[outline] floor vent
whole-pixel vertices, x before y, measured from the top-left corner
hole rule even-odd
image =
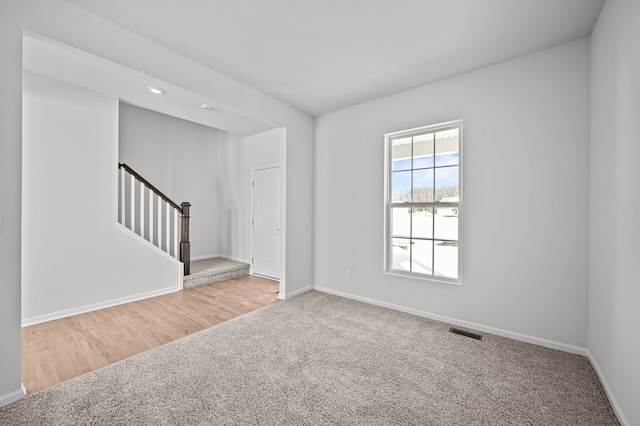
[[[449,330],[450,333],[453,333],[459,335],[468,337],[473,339],[482,341],[483,340],[483,336],[479,334],[467,331],[453,327],[452,326]]]

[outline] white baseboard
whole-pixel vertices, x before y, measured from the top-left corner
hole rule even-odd
[[[221,258],[235,261],[249,264],[250,265],[251,265],[251,261],[249,260],[227,255],[220,254],[215,257],[219,257]]]
[[[587,357],[589,360],[599,379],[616,416],[617,416],[619,422],[624,426],[629,426],[630,422],[626,418],[611,389],[602,371],[599,367],[594,357],[591,352],[587,349]]]
[[[210,254],[212,255],[207,255],[191,257],[191,261],[203,260],[215,258],[220,256],[216,254]]]
[[[174,286],[124,297],[82,306],[33,317],[22,319],[22,327],[24,327],[75,315],[93,311],[140,300],[175,292],[181,290],[181,286]]]
[[[191,257],[191,261],[203,260],[216,258],[220,258],[244,263],[251,264],[251,261],[246,259],[226,255],[222,254],[212,254],[208,255],[205,255],[201,256]]]
[[[312,286],[315,290],[383,307],[415,315],[443,322],[493,334],[525,342],[580,355],[587,356],[588,352],[586,348],[571,345],[506,330],[441,315],[389,303],[327,288],[316,286]]]
[[[15,391],[4,395],[0,396],[0,408],[10,404],[17,401],[22,398],[26,395],[26,390],[23,385],[21,385],[21,389]]]
[[[282,300],[301,294],[314,289],[314,286],[310,285],[294,291],[286,293],[285,295],[282,295],[282,291],[279,295],[278,298]]]
[[[250,273],[250,275],[269,280],[277,282],[280,282],[280,280],[276,278],[270,277],[265,275]]]

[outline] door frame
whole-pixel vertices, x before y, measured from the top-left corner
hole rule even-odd
[[[271,279],[280,283],[280,291],[279,298],[284,298],[284,279],[283,272],[282,243],[283,227],[284,227],[282,219],[282,169],[279,163],[265,165],[251,168],[251,177],[250,181],[251,187],[251,193],[250,214],[251,218],[250,231],[251,253],[251,260],[250,270],[251,274],[254,274],[253,268],[254,248],[254,188],[254,177],[256,172],[258,171],[277,168],[279,169],[279,198],[278,202],[279,212],[280,232],[278,253],[279,257],[278,267],[280,276],[278,280],[261,275],[258,276],[268,279]]]

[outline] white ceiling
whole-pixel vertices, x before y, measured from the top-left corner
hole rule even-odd
[[[251,135],[272,129],[273,125],[226,110],[224,106],[215,100],[125,67],[115,63],[36,34],[27,33],[23,39],[23,70],[28,72],[114,96],[127,103],[240,135]],[[160,87],[167,92],[163,95],[154,95],[146,89],[147,84]],[[199,107],[203,103],[216,108],[210,112]]]
[[[422,85],[590,35],[605,0],[249,0],[66,0],[71,3],[258,90],[313,115],[318,115]]]

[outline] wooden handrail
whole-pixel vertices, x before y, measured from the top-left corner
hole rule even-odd
[[[158,196],[177,210],[178,210],[182,215],[183,211],[182,207],[173,201],[159,190],[153,185],[144,178],[137,172],[131,168],[131,167],[124,163],[118,163],[118,168],[123,168],[129,173],[134,176],[137,180],[143,183]]]

